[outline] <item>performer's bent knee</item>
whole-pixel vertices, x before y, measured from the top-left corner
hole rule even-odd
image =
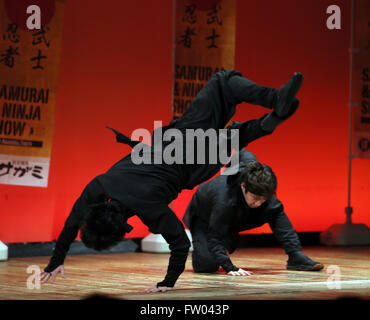
[[[220,266],[217,263],[205,261],[196,261],[200,259],[195,258],[195,260],[193,255],[193,261],[192,261],[194,273],[214,273],[218,271]]]

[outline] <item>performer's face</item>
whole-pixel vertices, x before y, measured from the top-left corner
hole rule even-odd
[[[257,195],[250,192],[245,192],[245,189],[244,184],[241,184],[241,188],[243,192],[242,191],[245,200],[247,204],[250,208],[257,208],[263,204],[266,200],[266,198],[262,196]]]

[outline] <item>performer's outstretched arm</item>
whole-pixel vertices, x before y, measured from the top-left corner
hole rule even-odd
[[[42,283],[47,282],[51,276],[53,281],[58,272],[64,273],[64,261],[70,246],[76,238],[83,221],[89,209],[89,202],[94,201],[99,202],[104,196],[99,184],[94,180],[89,183],[75,203],[70,213],[58,238],[49,263],[44,269],[44,271],[41,275],[41,279]]]
[[[54,249],[53,254],[48,265],[44,269],[41,275],[41,282],[44,283],[48,281],[51,276],[51,282],[53,282],[57,274],[61,272],[64,277],[64,262],[65,258],[70,246],[77,236],[79,229],[79,223],[84,212],[81,210],[84,206],[83,204],[84,200],[81,196],[75,203],[71,212],[65,223],[65,224],[58,238]]]
[[[231,260],[226,251],[226,250],[225,246],[223,242],[223,237],[217,231],[211,230],[209,231],[207,238],[208,248],[218,263],[227,273],[231,271],[238,271],[239,268],[234,265]]]
[[[168,266],[166,275],[164,280],[160,282],[154,287],[152,287],[146,290],[147,292],[166,291],[171,289],[174,287],[177,280],[184,270],[189,250],[190,245],[189,240],[185,232],[178,236],[174,236],[170,234],[162,234],[162,235],[169,245],[171,252]]]
[[[207,241],[209,251],[210,251],[219,265],[230,275],[250,275],[253,273],[240,268],[234,265],[226,251],[225,239],[227,238],[230,233],[229,226],[232,225],[232,219],[234,219],[233,212],[226,207],[222,205],[217,205],[217,204],[213,206],[212,213],[209,224],[208,228]]]
[[[182,223],[170,208],[166,207],[165,209],[167,212],[162,217],[155,221],[153,225],[148,230],[155,233],[160,233],[169,245],[171,251],[166,275],[163,281],[160,282],[155,285],[144,290],[147,292],[157,292],[159,291],[164,292],[173,288],[177,280],[184,270],[190,246],[190,242],[186,234],[184,227]]]
[[[272,230],[274,235],[279,242],[282,246],[288,255],[293,252],[300,251],[301,249],[301,244],[297,234],[294,229],[294,228],[287,215],[285,214],[283,206],[279,200],[274,199],[274,206],[273,213],[269,215],[270,219],[268,222]]]

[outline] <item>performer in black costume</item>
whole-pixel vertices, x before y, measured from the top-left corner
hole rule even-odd
[[[171,251],[167,273],[163,281],[145,291],[149,292],[166,291],[172,288],[184,269],[190,245],[182,223],[168,206],[183,189],[191,189],[215,175],[222,168],[222,163],[214,164],[146,164],[136,165],[129,154],[112,166],[107,172],[96,177],[87,185],[73,207],[58,238],[50,261],[41,276],[42,283],[55,278],[58,273],[64,274],[64,261],[70,246],[80,230],[81,239],[86,246],[98,250],[102,250],[118,243],[133,228],[127,224],[127,219],[136,214],[153,234],[161,234],[168,243]],[[232,124],[228,129],[239,129],[240,149],[259,138],[272,133],[278,125],[294,114],[300,104],[296,95],[301,85],[303,78],[302,74],[296,73],[279,89],[261,86],[243,77],[237,70],[224,70],[214,74],[198,94],[181,118],[174,120],[162,130],[175,128],[183,132],[187,129],[223,129],[235,113],[236,105],[245,102],[265,107],[274,110],[258,119]],[[116,134],[117,141],[135,146],[139,143],[112,129]],[[150,151],[154,156],[154,148],[150,147]],[[169,142],[162,142],[164,146]]]
[[[218,271],[221,266],[229,275],[251,275],[251,272],[235,266],[226,252],[232,253],[236,248],[240,231],[249,230],[269,223],[273,233],[288,255],[287,269],[307,271],[321,270],[324,266],[320,263],[312,260],[303,253],[300,241],[289,219],[285,213],[283,205],[276,196],[277,180],[275,174],[269,166],[261,164],[251,152],[244,149],[239,152],[239,170],[235,175],[221,175],[199,186],[187,208],[183,220],[185,224],[191,231],[193,243],[192,264],[195,272],[210,273]]]

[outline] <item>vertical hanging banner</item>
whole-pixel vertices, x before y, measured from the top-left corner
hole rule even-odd
[[[370,158],[370,80],[370,0],[356,0],[354,3],[354,36],[353,85],[352,89],[353,95],[353,101],[356,103],[357,107],[353,108],[354,122],[353,132],[354,142],[354,156],[361,158]]]
[[[175,5],[175,48],[174,65],[173,104],[172,108],[173,118],[179,118],[189,107],[194,98],[214,73],[226,69],[234,69],[235,43],[236,0],[176,0]]]
[[[64,0],[0,0],[0,183],[5,184],[29,186],[47,187],[53,134],[54,115],[57,91],[64,8]]]

